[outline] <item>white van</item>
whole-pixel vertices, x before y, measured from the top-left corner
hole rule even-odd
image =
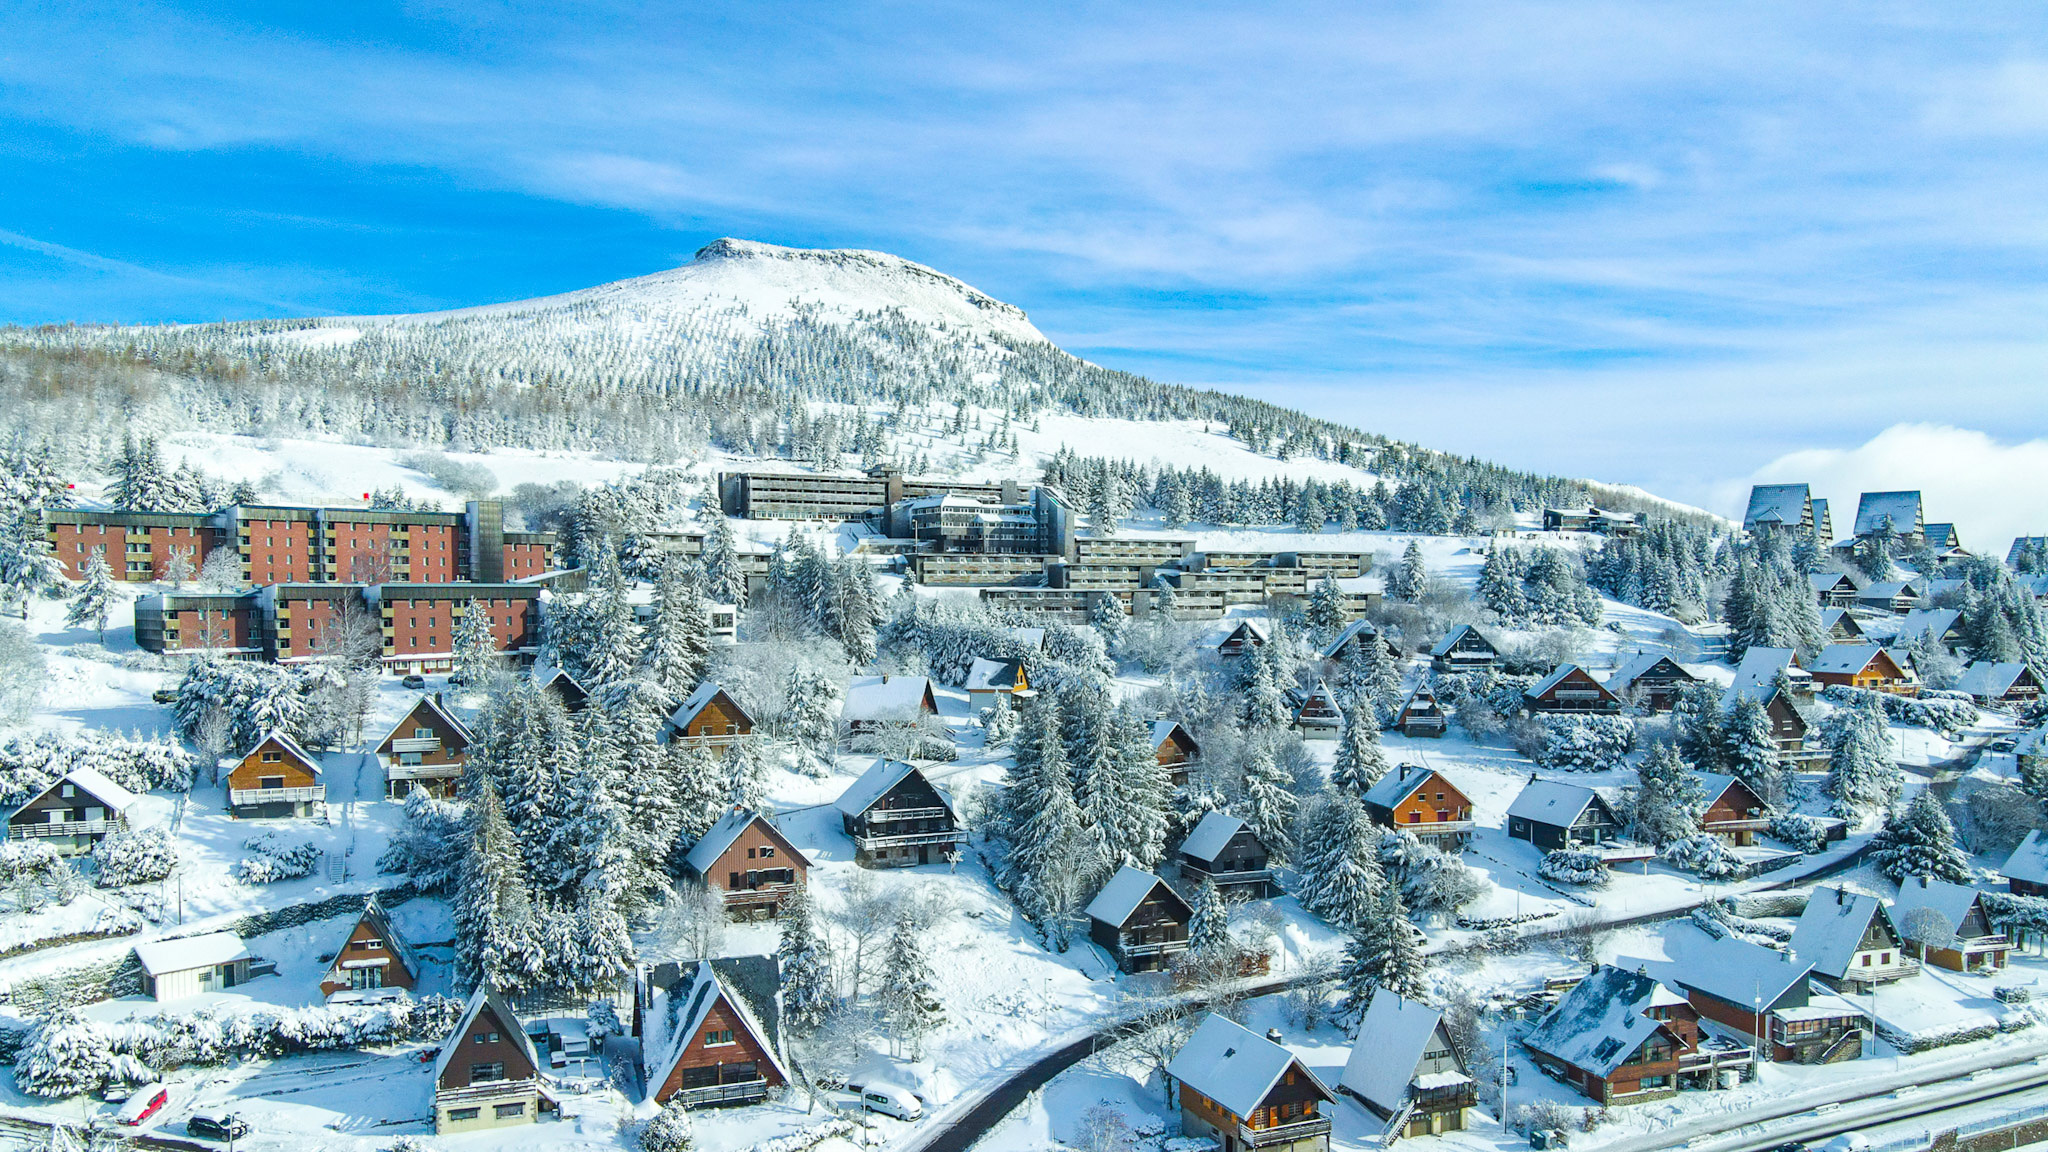
[[[863,1110],[875,1112],[905,1121],[916,1121],[922,1117],[922,1107],[918,1100],[907,1091],[888,1085],[870,1085],[860,1089]]]

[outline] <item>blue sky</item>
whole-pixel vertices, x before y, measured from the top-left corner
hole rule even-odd
[[[1164,379],[1245,390],[1437,446],[1726,505],[1734,489],[1790,452],[1857,449],[1894,424],[1933,423],[1986,432],[1995,451],[2047,436],[2048,14],[2029,4],[1578,4],[496,5],[42,5],[11,12],[0,71],[0,321],[151,321],[435,308],[552,293],[675,265],[714,236],[884,249],[933,265],[1027,309],[1041,329],[1078,354]]]

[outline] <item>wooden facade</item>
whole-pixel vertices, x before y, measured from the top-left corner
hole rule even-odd
[[[795,890],[807,882],[808,860],[774,825],[757,814],[741,812],[729,815],[713,828],[686,859],[685,874],[721,891],[727,913],[736,919],[774,919]]]
[[[1449,850],[1461,850],[1470,840],[1474,829],[1472,800],[1436,770],[1404,764],[1386,775],[1364,794],[1363,805],[1369,816],[1384,826],[1410,832],[1426,843]]]
[[[535,1123],[546,1100],[540,1090],[538,1059],[515,1014],[497,994],[481,988],[473,994],[463,1016],[444,1043],[435,1068],[434,1116],[436,1133],[442,1135]]]
[[[1184,786],[1188,781],[1190,767],[1200,760],[1200,746],[1183,726],[1176,722],[1162,720],[1154,723],[1153,738],[1158,765],[1167,770],[1171,783],[1175,786]]]
[[[731,748],[753,737],[755,724],[751,716],[723,687],[707,682],[698,687],[664,723],[662,740],[706,750],[722,757]]]
[[[1525,692],[1524,705],[1529,712],[1539,714],[1597,714],[1617,712],[1622,708],[1621,699],[1584,669],[1575,665],[1564,665]]]
[[[1168,884],[1147,873],[1138,873],[1144,883],[1132,880],[1128,874],[1138,871],[1127,867],[1110,881],[1090,906],[1090,940],[1108,952],[1121,971],[1132,973],[1158,970],[1169,967],[1175,957],[1187,950],[1192,909]],[[1114,901],[1114,909],[1105,906],[1105,897],[1114,895],[1126,886],[1143,891],[1135,900]]]
[[[320,986],[323,997],[343,991],[367,991],[384,988],[415,989],[419,975],[417,961],[396,932],[380,904],[372,897],[338,950]]]
[[[855,863],[867,867],[906,867],[956,860],[966,836],[951,801],[914,766],[883,761],[872,771],[897,777],[870,801],[864,792],[839,805],[843,829],[855,844]]]
[[[312,815],[325,801],[325,788],[317,762],[289,737],[278,731],[265,737],[232,768],[226,781],[231,815],[240,818],[261,818]]]
[[[438,798],[452,798],[467,760],[467,750],[473,738],[467,727],[445,710],[437,699],[423,695],[377,746],[375,751],[386,770],[386,795],[393,799],[404,799],[413,787],[420,787]]]
[[[41,842],[64,854],[85,853],[106,836],[125,827],[125,811],[134,795],[93,770],[73,770],[13,811],[8,818],[7,839]]]
[[[1737,777],[1712,774],[1700,774],[1708,792],[1708,803],[1697,821],[1701,831],[1718,835],[1739,846],[1752,846],[1758,833],[1767,831],[1769,825],[1768,804],[1748,785]]]

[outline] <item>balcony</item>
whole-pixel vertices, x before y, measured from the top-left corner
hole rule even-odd
[[[966,833],[958,828],[943,831],[855,837],[856,846],[863,851],[872,851],[876,849],[925,845],[936,845],[955,846],[966,839]]]
[[[742,906],[783,901],[793,896],[798,886],[793,883],[787,884],[765,884],[758,887],[730,889],[724,892],[724,901],[727,906]]]
[[[693,736],[678,733],[672,738],[672,742],[684,747],[699,748],[719,748],[731,746],[751,738],[751,733],[731,733],[705,734]]]
[[[267,788],[245,789],[229,788],[229,801],[232,806],[239,806],[278,803],[325,802],[325,785],[316,785],[307,787]]]
[[[1289,1143],[1321,1136],[1327,1137],[1332,1127],[1330,1119],[1322,1116],[1314,1116],[1290,1123],[1255,1129],[1241,1123],[1238,1128],[1238,1138],[1243,1145],[1255,1148]]]
[[[1754,1054],[1750,1048],[1725,1042],[1728,1046],[1715,1045],[1709,1046],[1704,1045],[1694,1051],[1682,1053],[1678,1056],[1678,1070],[1682,1073],[1688,1073],[1750,1067],[1754,1061]]]
[[[682,1088],[674,1095],[688,1107],[695,1108],[710,1104],[743,1103],[763,1099],[767,1096],[768,1087],[766,1079],[758,1077],[750,1080],[712,1085]]]
[[[1740,832],[1768,832],[1772,822],[1769,818],[1742,818],[1707,821],[1701,823],[1702,830],[1709,833],[1724,834]]]
[[[391,750],[393,754],[439,752],[443,746],[440,738],[412,738],[396,739],[391,742]]]
[[[443,764],[400,765],[394,764],[387,767],[387,779],[396,781],[401,780],[435,780],[459,777],[463,771],[463,765],[453,763]]]
[[[8,839],[34,839],[38,838],[108,834],[118,830],[120,825],[118,820],[103,819],[41,823],[9,824],[8,829]]]
[[[896,809],[878,808],[870,809],[865,815],[866,822],[870,825],[886,822],[903,821],[923,819],[945,819],[951,814],[943,807],[926,807],[924,808],[900,808]]]
[[[1275,875],[1271,869],[1221,870],[1212,871],[1204,869],[1197,863],[1183,860],[1180,866],[1181,871],[1192,881],[1208,879],[1220,886],[1266,882],[1273,880]]]
[[[436,1090],[435,1103],[437,1107],[460,1106],[506,1100],[512,1097],[538,1093],[538,1082],[530,1078],[485,1081],[473,1083],[465,1087]]]
[[[1400,830],[1410,832],[1420,837],[1441,836],[1451,834],[1469,834],[1475,829],[1475,822],[1470,819],[1402,823],[1397,826]]]
[[[1441,1112],[1477,1106],[1477,1087],[1468,1077],[1457,1083],[1412,1090],[1410,1098],[1413,1112]]]
[[[1118,951],[1128,957],[1171,954],[1187,951],[1190,942],[1185,939],[1174,940],[1139,943],[1124,942],[1119,945]]]

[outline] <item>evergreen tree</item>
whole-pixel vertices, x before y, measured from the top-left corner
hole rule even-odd
[[[1278,765],[1271,749],[1262,742],[1252,752],[1245,768],[1245,821],[1273,856],[1284,861],[1292,855],[1292,828],[1298,800],[1290,789],[1291,780],[1285,770]]]
[[[837,739],[839,696],[831,681],[822,675],[799,666],[792,666],[783,688],[788,702],[787,722],[797,755],[796,768],[808,775],[821,778],[829,774],[833,764],[833,752]]]
[[[1126,629],[1127,617],[1117,598],[1111,594],[1097,595],[1090,607],[1090,624],[1101,637],[1106,651],[1113,654],[1121,650]]]
[[[639,664],[642,674],[658,687],[673,708],[687,697],[702,679],[711,651],[709,608],[679,563],[664,564],[655,588],[654,611]]]
[[[521,990],[540,975],[533,944],[535,923],[517,843],[507,822],[495,789],[486,778],[478,785],[468,853],[464,863],[454,909],[457,938],[457,986],[464,987],[486,986],[502,990]]]
[[[1914,876],[1968,886],[1975,879],[1968,855],[1957,846],[1955,829],[1932,791],[1922,791],[1900,811],[1889,815],[1871,843],[1871,859],[1880,872],[1901,885]]]
[[[1897,799],[1902,786],[1901,774],[1893,758],[1894,744],[1881,702],[1871,695],[1844,707],[1837,715],[1835,742],[1830,759],[1828,787],[1836,814],[1853,821],[1861,818],[1866,812],[1885,810]]]
[[[1372,966],[1378,986],[1410,1000],[1425,1000],[1429,992],[1427,977],[1428,964],[1415,939],[1398,888],[1393,885],[1384,885],[1380,893],[1379,916],[1386,928],[1377,934],[1379,949]]]
[[[1961,673],[1961,666],[1942,641],[1937,628],[1926,627],[1915,637],[1908,649],[1913,668],[1925,687],[1938,690],[1946,690],[1953,687]]]
[[[914,1058],[919,1054],[923,1038],[945,1022],[945,1013],[933,987],[933,976],[920,941],[922,927],[909,910],[898,913],[890,936],[879,997],[885,1018],[893,1036],[909,1043]]]
[[[745,573],[738,554],[737,538],[728,519],[717,511],[717,504],[707,504],[710,521],[702,549],[701,560],[703,591],[714,603],[734,605],[744,611],[747,601],[747,586]]]
[[[812,1036],[831,1014],[835,1005],[830,965],[819,931],[808,887],[800,884],[781,910],[779,943],[775,954],[780,968],[783,1022],[798,1037]]]
[[[665,768],[665,750],[657,738],[667,711],[667,697],[652,681],[635,678],[614,683],[595,695],[584,715],[592,715],[591,738],[606,742],[610,769],[616,774],[613,786],[628,836],[623,846],[632,859],[632,875],[620,881],[633,894],[628,903],[637,909],[646,895],[667,890],[667,875],[663,865],[683,823],[680,803]]]
[[[1306,619],[1313,638],[1318,645],[1327,645],[1345,629],[1347,615],[1343,595],[1332,573],[1317,584],[1306,609]]]
[[[1413,602],[1420,599],[1426,586],[1427,571],[1418,542],[1410,541],[1400,562],[1389,575],[1385,594],[1394,599]]]
[[[861,558],[849,554],[841,559],[835,574],[835,607],[838,636],[848,662],[858,669],[872,664],[876,656],[877,631],[881,621],[881,605],[870,566]]]
[[[1524,619],[1529,611],[1523,589],[1523,568],[1518,550],[1497,544],[1488,553],[1478,581],[1477,594],[1483,604],[1498,614],[1503,621],[1512,623]]]
[[[769,807],[767,792],[767,766],[760,750],[753,741],[740,741],[728,747],[723,759],[727,771],[729,806],[755,812],[767,811]]]
[[[1234,947],[1228,925],[1228,913],[1220,892],[1213,879],[1205,878],[1197,891],[1189,928],[1189,949],[1199,961],[1213,961],[1229,957]]]
[[[1383,776],[1388,768],[1382,749],[1377,719],[1368,703],[1355,698],[1345,710],[1342,732],[1331,776],[1331,783],[1360,797]]]
[[[1702,768],[1710,768],[1717,765],[1724,746],[1721,729],[1723,689],[1707,680],[1685,683],[1679,687],[1672,712],[1673,733],[1677,749],[1683,759]]]
[[[471,598],[464,605],[462,618],[457,623],[453,640],[450,682],[460,685],[480,685],[488,683],[499,669],[500,658],[497,640],[491,629],[491,611],[486,603]]]
[[[1770,804],[1783,804],[1790,794],[1791,778],[1779,760],[1772,721],[1763,704],[1751,694],[1737,697],[1725,718],[1720,734],[1721,754],[1718,759]]]
[[[1257,733],[1284,726],[1290,718],[1278,665],[1280,658],[1277,642],[1270,642],[1253,650],[1245,660],[1245,679],[1241,696],[1240,717],[1243,726],[1248,732]]]
[[[683,1094],[679,1092],[671,1097],[641,1131],[639,1142],[641,1152],[690,1152],[694,1147],[694,1123],[686,1107]]]
[[[66,622],[68,626],[88,625],[94,628],[100,642],[104,643],[106,627],[112,611],[122,598],[115,585],[112,574],[102,554],[96,553],[89,557],[81,583],[67,611]]]
[[[1379,860],[1379,833],[1355,796],[1331,787],[1315,797],[1304,820],[1302,843],[1296,869],[1301,887],[1297,894],[1303,905],[1339,929],[1351,933],[1376,916],[1380,890],[1385,882]]]
[[[1638,767],[1638,782],[1634,806],[1634,823],[1638,838],[1660,848],[1672,842],[1690,837],[1698,831],[1698,818],[1706,803],[1703,784],[1671,745],[1661,743],[1653,747]]]
[[[668,865],[671,875],[682,875],[683,861],[689,851],[728,809],[730,787],[719,760],[703,748],[672,740],[664,749],[662,770],[669,782],[666,788],[674,796],[677,815],[677,836],[669,847]]]
[[[1083,824],[1093,832],[1102,850],[1103,859],[1112,865],[1128,862],[1145,870],[1154,867],[1163,853],[1166,829],[1166,807],[1171,788],[1167,774],[1160,767],[1150,739],[1150,726],[1127,704],[1117,704],[1085,725],[1081,758],[1076,767],[1077,795]]]

